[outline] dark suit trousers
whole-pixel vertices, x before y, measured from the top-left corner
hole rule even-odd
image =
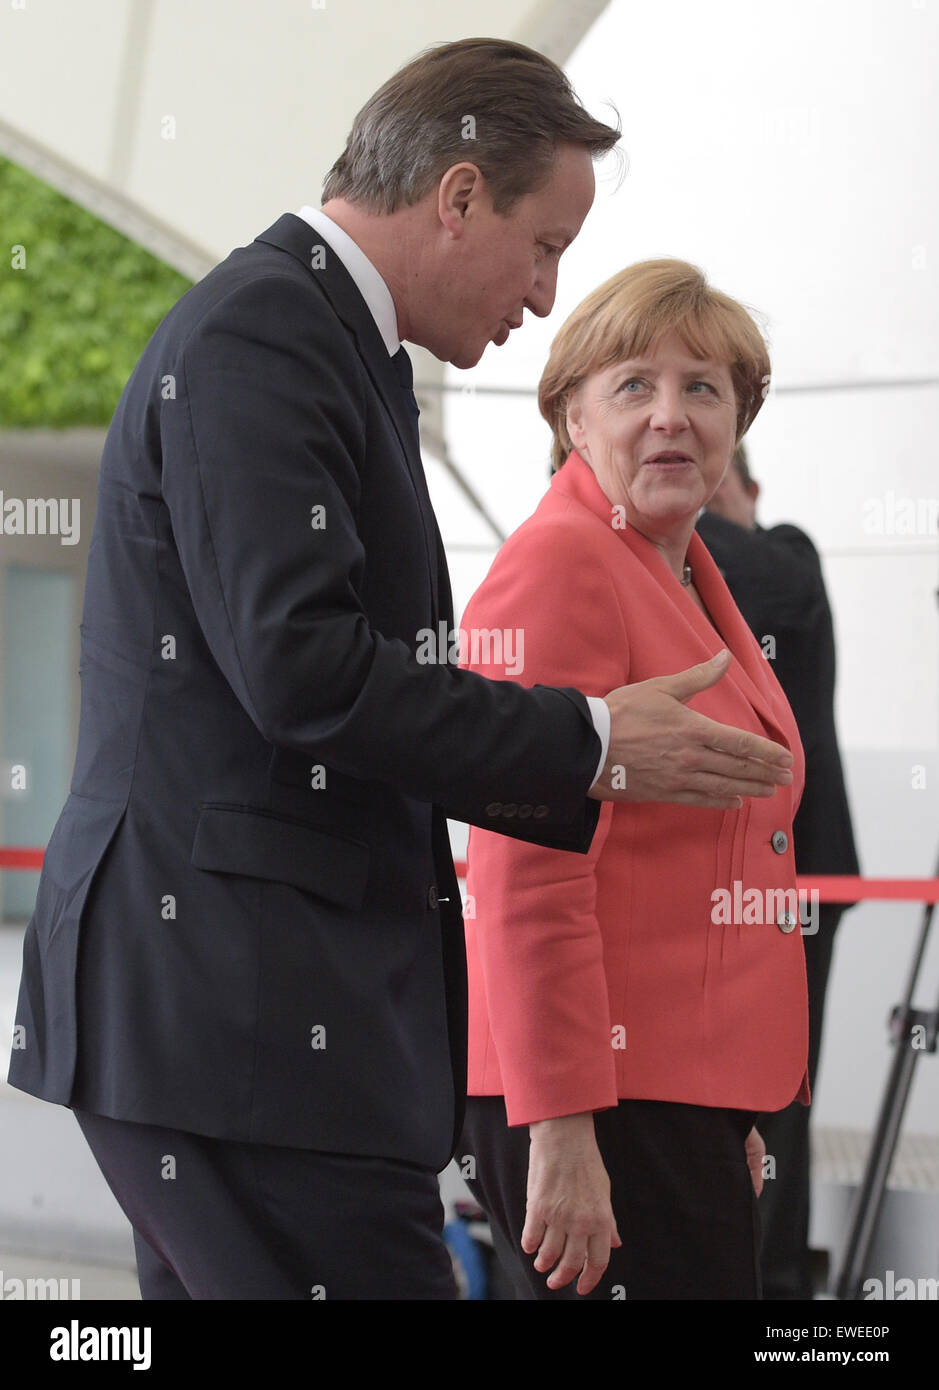
[[[766,1143],[767,1153],[775,1158],[776,1177],[766,1182],[759,1204],[763,1230],[762,1272],[765,1298],[775,1300],[812,1299],[813,1289],[809,1244],[810,1194],[810,1108],[795,1102],[783,1110],[760,1117],[757,1125]],[[835,930],[845,908],[836,904],[820,904],[818,932],[804,936],[809,1003],[809,1086],[815,1086],[822,1034],[825,998],[832,957]]]
[[[521,1300],[759,1299],[759,1210],[745,1159],[744,1142],[755,1116],[750,1112],[641,1100],[621,1100],[618,1106],[595,1114],[596,1139],[611,1182],[611,1199],[623,1248],[613,1250],[608,1268],[592,1294],[578,1295],[575,1281],[557,1292],[546,1288],[548,1273],[538,1274],[520,1244],[525,1219],[529,1145],[528,1126],[507,1126],[503,1097],[469,1097],[464,1132],[456,1155],[465,1174],[467,1155],[475,1158],[475,1176],[468,1184],[490,1218],[496,1256]]]
[[[133,1226],[142,1298],[169,1300],[456,1299],[451,1259],[442,1237],[443,1215],[436,1173],[397,1161],[221,1140],[161,1127],[107,1118],[76,1109],[75,1116],[113,1193]]]

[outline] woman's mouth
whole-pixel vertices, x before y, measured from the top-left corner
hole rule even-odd
[[[690,456],[679,451],[663,451],[650,457],[644,461],[644,466],[649,466],[665,471],[678,471],[691,465],[693,461]]]

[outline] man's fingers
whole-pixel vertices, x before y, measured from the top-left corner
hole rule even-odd
[[[737,759],[759,764],[766,764],[773,770],[790,771],[794,762],[793,755],[786,748],[759,735],[722,724],[703,715],[697,715],[709,728],[701,727],[702,744],[712,751]]]
[[[669,804],[678,804],[725,810],[740,810],[743,803],[741,796],[727,796],[723,797],[689,792],[673,795],[668,798]],[[612,800],[629,800],[624,792],[619,797],[614,793],[608,798]]]
[[[684,780],[686,789],[695,792],[720,796],[772,796],[777,789],[776,774],[759,764],[743,762],[720,755],[702,758],[700,767],[693,767],[689,764]]]
[[[794,760],[791,753],[780,745],[759,735],[720,723],[696,712],[690,712],[695,714],[701,743],[711,749],[735,757],[767,763],[774,767],[791,768]],[[715,658],[668,677],[657,678],[656,682],[661,690],[684,703],[694,695],[715,684],[726,672],[730,659],[726,649]]]
[[[703,744],[696,746],[685,746],[676,760],[676,765],[690,790],[721,790],[704,784],[696,785],[696,779],[721,778],[729,785],[732,781],[735,785],[733,794],[751,794],[739,791],[744,786],[762,786],[772,791],[779,785],[789,785],[792,780],[792,769],[769,765],[756,756],[738,755]]]
[[[739,809],[743,798],[767,799],[776,793],[775,783],[743,776],[722,775],[707,771],[689,771],[682,777],[682,789],[668,792],[667,800],[672,803],[705,806],[723,809]],[[603,793],[609,799],[623,801],[641,799],[667,799],[645,794],[644,778],[636,777],[630,778],[627,771],[625,788],[618,797],[615,791]]]
[[[730,653],[725,648],[711,659],[668,677],[662,679],[662,688],[679,700],[685,702],[696,694],[713,686],[726,674],[730,664]]]

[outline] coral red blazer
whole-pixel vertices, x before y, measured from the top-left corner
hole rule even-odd
[[[574,450],[531,517],[506,542],[463,616],[467,665],[491,678],[536,683],[577,687],[587,695],[604,695],[618,686],[680,671],[728,648],[734,660],[723,680],[691,701],[692,707],[723,723],[754,731],[788,747],[795,759],[793,785],[729,811],[660,803],[605,803],[588,855],[552,850],[472,827],[469,838],[466,919],[469,982],[469,1095],[504,1095],[510,1125],[614,1106],[622,1096],[773,1112],[798,1098],[807,1104],[807,992],[801,928],[778,909],[785,897],[765,890],[796,890],[792,824],[804,781],[803,750],[788,702],[699,535],[692,533],[687,554],[696,586],[720,636],[650,542],[618,519],[589,466]],[[545,815],[542,808],[501,803],[488,809],[495,816]]]

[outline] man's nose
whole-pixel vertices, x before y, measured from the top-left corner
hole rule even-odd
[[[557,265],[556,262],[540,267],[532,289],[525,301],[525,306],[534,314],[540,317],[545,317],[549,315],[555,302],[557,282]]]

